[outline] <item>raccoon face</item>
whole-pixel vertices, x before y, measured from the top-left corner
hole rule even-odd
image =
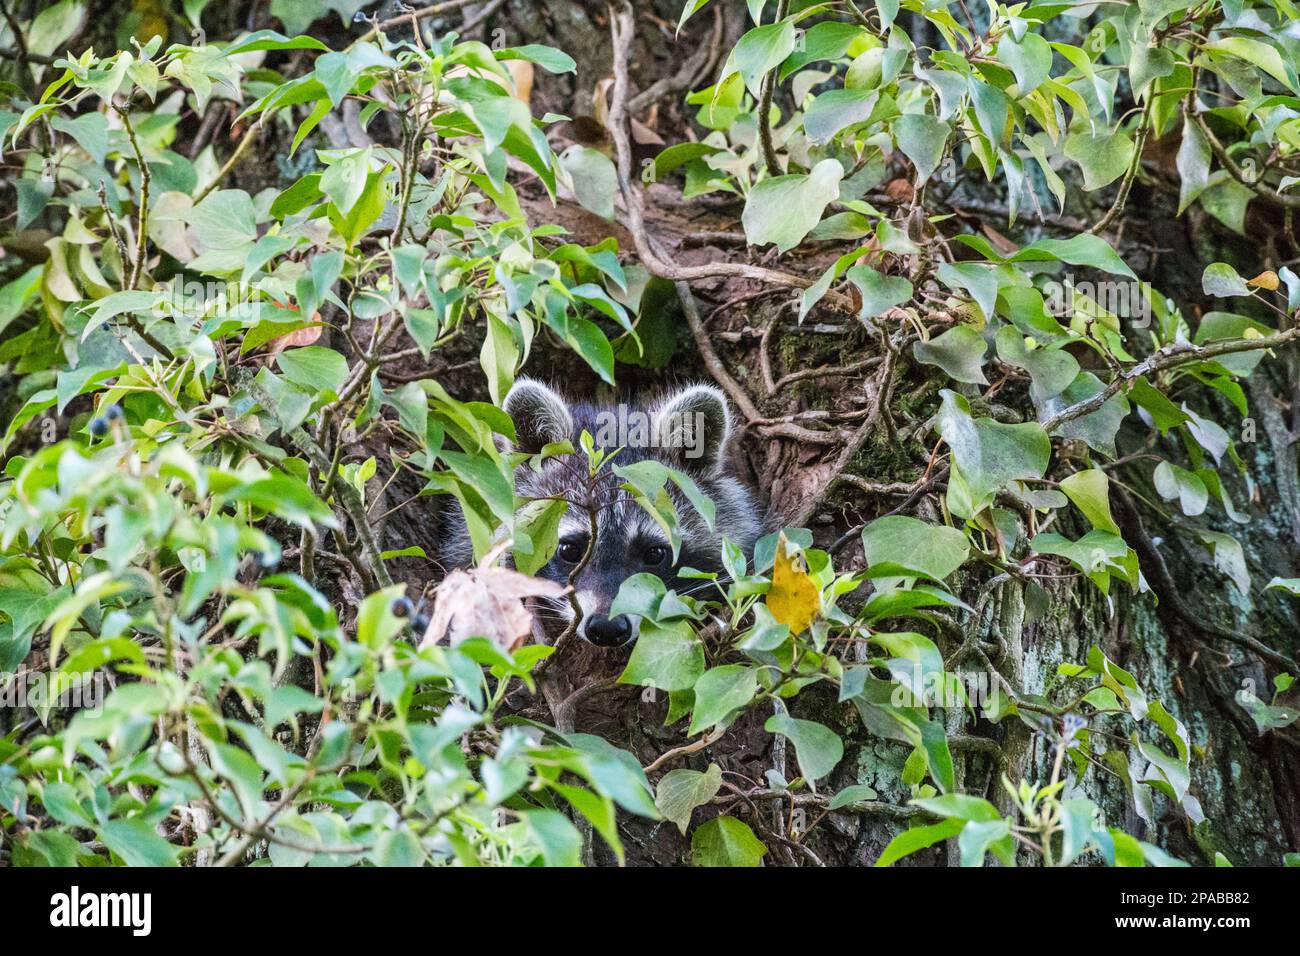
[[[538,472],[526,464],[516,471],[516,493],[525,498],[558,497],[570,502],[559,528],[557,551],[538,575],[566,585],[575,571],[574,586],[581,613],[576,633],[593,644],[612,647],[630,643],[638,636],[639,618],[608,613],[623,581],[637,573],[653,573],[679,594],[712,590],[712,582],[679,575],[684,568],[719,572],[722,536],[749,552],[761,529],[756,502],[744,485],[727,472],[725,448],[732,433],[726,399],[716,388],[696,384],[646,404],[601,407],[569,402],[541,382],[520,379],[503,404],[516,426],[516,450],[535,453],[547,445],[570,439],[576,446],[582,430],[591,434],[597,447],[617,454],[612,461],[624,465],[649,458],[689,474],[715,505],[714,531],[672,483],[668,488],[679,518],[680,551],[675,561],[668,536],[606,467],[594,483],[588,477],[584,453],[549,458]],[[545,629],[553,635],[562,632],[574,619],[573,605],[565,597],[538,609]]]

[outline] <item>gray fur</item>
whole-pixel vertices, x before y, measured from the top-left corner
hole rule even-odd
[[[647,402],[626,404],[624,414],[646,413],[653,439],[620,445],[601,441],[609,415],[617,414],[616,408],[570,401],[538,380],[519,379],[502,404],[516,425],[516,450],[534,453],[546,445],[569,438],[577,450],[575,454],[551,457],[536,471],[526,463],[516,471],[516,492],[521,498],[562,497],[571,503],[560,525],[560,543],[577,542],[585,552],[591,512],[596,513],[596,549],[574,585],[584,612],[578,633],[584,635],[585,618],[607,612],[623,581],[637,572],[655,573],[679,593],[707,589],[707,582],[678,576],[682,567],[721,572],[720,556],[723,536],[748,554],[763,530],[759,504],[751,490],[730,472],[727,451],[732,436],[730,415],[724,393],[709,385],[690,385]],[[669,543],[663,531],[620,485],[607,464],[597,485],[589,487],[586,458],[578,444],[584,429],[609,453],[619,448],[613,462],[623,465],[650,458],[687,473],[715,504],[714,531],[672,483],[667,486],[678,515],[682,544],[678,562],[649,567],[644,559]],[[455,508],[441,554],[447,567],[468,565],[473,555],[462,514]],[[543,610],[543,624],[552,632],[562,629],[574,616],[566,598]],[[574,565],[557,553],[538,575],[566,584]],[[694,426],[702,424],[702,435],[696,435]]]

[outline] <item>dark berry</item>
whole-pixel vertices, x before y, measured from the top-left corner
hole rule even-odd
[[[412,614],[414,607],[410,599],[402,597],[393,600],[390,606],[390,610],[393,615],[400,618],[404,618],[408,617]]]
[[[108,421],[102,417],[94,417],[89,424],[89,429],[92,435],[96,437],[104,437],[109,431],[110,427]]]
[[[412,621],[412,630],[418,634],[422,634],[427,631],[430,624],[430,619],[427,614],[421,613],[416,615]]]
[[[124,416],[122,408],[116,404],[110,404],[104,411],[104,417],[110,422],[114,422],[122,420]]]

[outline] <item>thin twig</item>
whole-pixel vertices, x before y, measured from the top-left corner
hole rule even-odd
[[[1112,382],[1095,395],[1070,406],[1043,422],[1042,427],[1049,434],[1065,423],[1095,411],[1137,378],[1183,365],[1236,353],[1276,348],[1293,342],[1300,338],[1300,326],[1274,335],[1255,338],[1232,339],[1213,342],[1203,345],[1180,343],[1163,348],[1132,368],[1118,374]]]

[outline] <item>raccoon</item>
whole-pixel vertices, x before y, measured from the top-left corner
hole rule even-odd
[[[503,407],[516,426],[515,450],[535,454],[550,444],[571,440],[576,452],[547,458],[537,471],[526,462],[516,471],[516,491],[523,498],[559,497],[570,503],[559,525],[557,552],[537,576],[565,584],[586,553],[591,532],[591,510],[596,514],[596,543],[590,558],[573,584],[582,613],[575,633],[596,646],[617,647],[636,640],[640,620],[628,615],[608,615],[622,582],[634,574],[648,571],[678,593],[709,587],[699,579],[680,577],[682,568],[719,572],[723,536],[748,554],[764,527],[753,491],[730,472],[727,451],[733,428],[726,398],[718,388],[696,383],[644,403],[611,407],[570,401],[540,381],[520,378],[508,394]],[[588,479],[587,457],[577,445],[584,429],[592,436],[596,447],[615,455],[612,462],[623,465],[651,458],[689,475],[716,506],[713,530],[673,483],[667,486],[679,518],[680,552],[675,562],[668,536],[606,466],[594,486]],[[457,508],[444,552],[448,565],[468,564],[472,552],[462,516]],[[539,608],[543,626],[551,640],[573,622],[572,603],[563,598]]]

